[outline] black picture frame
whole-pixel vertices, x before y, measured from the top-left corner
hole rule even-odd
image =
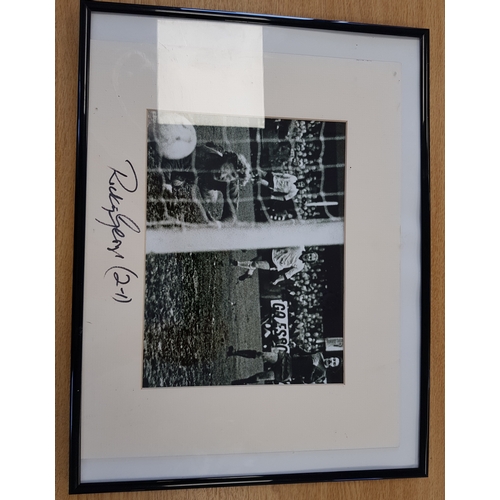
[[[428,467],[429,415],[429,385],[430,371],[429,366],[430,334],[430,212],[429,179],[429,35],[428,29],[363,24],[256,14],[219,11],[99,2],[81,0],[80,26],[80,58],[78,94],[77,167],[75,202],[75,218],[72,339],[71,368],[71,418],[70,441],[70,479],[69,490],[71,494],[108,492],[232,486],[356,480],[423,477],[427,476]],[[123,254],[114,261],[120,269],[116,271],[113,265],[103,264],[95,265],[101,258],[93,252],[92,236],[96,223],[100,229],[105,229],[112,235],[114,243],[105,249],[107,257],[111,252],[114,259],[125,246],[126,235],[130,233],[127,243],[137,236],[136,252],[142,253],[142,239],[148,220],[140,221],[127,215],[117,220],[111,216],[125,199],[124,193],[116,190],[121,187],[127,193],[143,191],[146,198],[144,175],[135,170],[121,170],[109,164],[112,151],[98,168],[95,161],[99,154],[89,150],[94,141],[99,141],[103,125],[98,121],[107,111],[94,104],[93,92],[103,90],[96,88],[101,80],[93,78],[107,62],[99,59],[93,44],[95,40],[110,46],[119,43],[127,44],[126,53],[134,53],[134,46],[142,43],[139,35],[131,34],[138,19],[143,20],[163,20],[187,23],[215,23],[219,26],[231,27],[236,30],[247,28],[265,30],[264,38],[275,29],[280,32],[273,43],[286,44],[286,37],[294,37],[301,33],[304,37],[318,36],[323,40],[329,37],[344,37],[346,46],[351,46],[342,58],[337,54],[330,58],[344,60],[370,75],[373,67],[374,82],[380,75],[380,87],[384,86],[385,78],[389,78],[390,74],[397,79],[395,87],[401,94],[387,96],[388,102],[404,103],[401,108],[396,105],[388,121],[394,120],[391,126],[399,126],[402,131],[400,137],[387,139],[388,149],[393,142],[399,149],[400,155],[394,153],[394,163],[401,176],[393,203],[402,204],[403,208],[397,215],[397,229],[404,228],[396,249],[409,247],[409,254],[401,257],[397,269],[406,276],[405,266],[411,261],[410,278],[395,276],[392,281],[394,294],[399,290],[400,302],[395,306],[399,319],[397,323],[399,329],[387,342],[391,346],[391,338],[398,338],[397,343],[394,347],[394,359],[410,355],[416,369],[409,374],[403,362],[393,369],[399,374],[398,385],[388,391],[394,400],[391,407],[391,417],[397,420],[400,429],[394,435],[387,429],[387,443],[380,446],[385,452],[392,449],[396,453],[407,445],[415,458],[411,465],[400,465],[397,459],[383,457],[378,465],[376,457],[370,457],[365,461],[357,458],[358,449],[363,449],[363,443],[354,443],[352,453],[347,444],[336,444],[331,459],[326,460],[323,467],[321,457],[331,451],[327,448],[313,451],[303,447],[297,450],[305,454],[310,453],[318,455],[306,460],[304,467],[294,465],[289,467],[285,465],[263,472],[257,467],[246,474],[246,465],[226,469],[224,462],[215,472],[207,465],[212,455],[221,454],[220,449],[207,453],[206,448],[210,446],[206,442],[197,455],[207,459],[189,466],[190,470],[197,469],[203,472],[169,475],[170,461],[157,467],[154,477],[140,477],[142,473],[134,474],[135,466],[124,462],[115,467],[123,469],[117,476],[112,474],[89,478],[82,474],[82,460],[90,461],[94,471],[99,468],[100,459],[112,463],[116,456],[106,456],[106,446],[89,445],[89,439],[100,439],[101,435],[92,437],[97,422],[102,415],[94,415],[88,423],[93,398],[100,401],[94,405],[101,404],[106,394],[93,395],[99,376],[89,381],[87,374],[91,368],[99,365],[97,355],[103,348],[92,339],[104,337],[110,328],[109,322],[91,331],[87,325],[91,323],[93,295],[99,281],[92,277],[93,273],[102,279],[103,271],[108,277],[113,274],[112,281],[115,286],[110,298],[114,303],[125,302],[130,299],[126,286],[130,281],[140,283],[142,274],[124,262]],[[412,386],[412,422],[410,431],[406,430],[407,413],[401,400],[401,392],[407,382]],[[296,120],[313,121],[352,123],[343,114],[316,118],[313,111],[309,116],[304,116],[304,112],[297,112]],[[108,183],[105,187],[106,199],[96,193],[94,175],[96,168],[106,169]],[[119,119],[128,120],[132,128],[138,126],[134,117],[123,117],[127,112],[127,101],[121,108],[121,116],[110,110],[103,123],[114,125]],[[119,40],[121,34],[113,29],[103,30],[109,20],[118,16],[130,30],[123,40]],[[133,99],[118,94],[125,84],[110,80],[110,85],[117,93],[98,100],[103,103],[121,99]],[[368,250],[363,253],[362,247],[353,240],[345,246],[345,258],[360,252],[360,262],[367,256]],[[378,55],[367,56],[358,46],[364,41],[368,47],[373,41],[381,41]],[[367,103],[374,96],[355,93],[362,92],[363,86],[356,88],[358,75],[352,81],[355,88],[353,102],[358,102],[361,109],[365,98]],[[314,45],[312,40],[311,46],[301,54],[301,61],[310,58],[312,66],[319,63],[314,58],[328,58],[328,54],[324,52],[317,54],[309,52]],[[344,319],[342,335],[346,342],[346,356],[352,335],[360,336],[359,345],[363,344],[363,333],[351,333]],[[279,457],[297,454],[293,447],[293,434],[285,447],[275,450]],[[393,71],[393,53],[406,55],[406,42],[408,46],[408,61],[396,61],[403,71]],[[349,149],[349,133],[354,134],[351,127],[346,135],[348,143],[347,157],[344,161],[346,170],[350,168],[350,161],[356,162],[355,153]],[[308,429],[300,433],[311,433],[311,437],[327,431],[334,433],[341,428],[325,429],[324,424],[321,429]],[[382,60],[380,53],[384,52],[384,44],[388,47],[398,47],[386,60]],[[142,129],[134,129],[138,136],[144,132],[142,141],[146,144],[147,126],[145,113]],[[164,389],[146,389],[138,379],[135,391],[164,391]],[[143,332],[131,332],[131,338],[139,339],[138,345],[143,346]],[[347,376],[340,381],[347,391],[353,376]],[[109,216],[111,221],[95,218],[92,207],[100,211],[102,217]],[[116,139],[116,146],[126,148],[129,144],[127,139]],[[109,52],[109,57],[120,57],[120,49],[113,47]],[[245,393],[245,399],[257,398],[253,387]],[[124,423],[123,439],[135,431]],[[364,310],[370,306],[366,299],[360,299],[359,308]],[[165,389],[180,394],[193,388]],[[404,302],[406,294],[411,295],[409,302],[418,304],[417,308]],[[145,457],[144,450],[139,450],[138,456],[154,459],[155,453]],[[401,444],[406,434],[413,435],[409,443]],[[407,198],[414,199],[411,206],[399,201]],[[117,363],[115,359],[109,359],[109,372]],[[278,97],[265,94],[266,108],[270,100]],[[220,221],[214,221],[213,231],[220,230]],[[269,453],[268,449],[255,452],[248,444],[250,453]],[[345,455],[346,466],[332,466],[331,463],[342,463]],[[384,235],[374,243],[384,246]],[[278,119],[295,119],[289,115],[279,115]],[[125,184],[136,176],[137,185]],[[350,184],[345,187],[346,198],[350,196]],[[415,154],[416,147],[419,158],[406,161]],[[369,213],[368,206],[359,208],[361,212]],[[251,464],[258,462],[258,457],[252,455]],[[406,337],[411,337],[409,347],[405,347]],[[138,356],[142,361],[144,354],[141,347]],[[350,374],[357,372],[353,361],[351,370]],[[191,444],[186,456],[193,455],[190,451],[195,444]],[[145,158],[144,152],[139,151],[136,156]],[[407,166],[411,171],[411,181],[406,172]],[[405,129],[407,121],[411,123],[410,131]],[[408,107],[413,109],[412,116],[408,117]],[[406,223],[407,212],[411,212],[409,216],[411,223]],[[259,84],[268,78],[265,72]],[[385,169],[383,165],[376,164],[374,168]],[[407,282],[411,282],[411,292],[407,290]],[[149,466],[146,461],[141,467],[146,470]],[[389,179],[393,169],[384,174]],[[352,207],[353,200],[358,198],[353,194],[350,202]],[[135,83],[138,92],[145,91]],[[412,143],[412,150],[407,149],[408,142]],[[110,389],[120,393],[121,387]],[[137,425],[150,426],[149,421]],[[241,448],[233,454],[241,456]],[[358,49],[360,55],[358,59],[354,55]],[[212,46],[206,46],[204,50],[212,50]],[[205,233],[200,233],[199,239],[204,238]],[[409,64],[413,71],[406,72]],[[375,413],[384,411],[377,407]],[[301,102],[301,95],[294,100]],[[192,114],[197,110],[185,110]],[[349,408],[343,410],[348,416]],[[108,407],[112,408],[114,403],[110,402]],[[263,45],[270,42],[265,38]],[[413,311],[406,316],[410,307]],[[394,306],[387,304],[387,310]],[[166,474],[157,473],[163,469]],[[292,47],[290,57],[294,56]],[[350,223],[347,217],[346,227]],[[108,410],[104,408],[103,412],[107,414]],[[417,178],[419,183],[412,183]],[[378,277],[373,277],[374,284]],[[391,364],[392,357],[386,364]],[[109,466],[114,472],[114,465]],[[99,312],[95,317],[105,313]],[[225,452],[230,457],[232,453]],[[362,113],[363,109],[356,110]],[[118,421],[117,428],[121,425]]]

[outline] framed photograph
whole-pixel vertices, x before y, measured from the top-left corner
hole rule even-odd
[[[428,93],[428,31],[423,29],[81,0],[81,23],[72,352],[70,493],[78,493],[427,476],[430,295]]]

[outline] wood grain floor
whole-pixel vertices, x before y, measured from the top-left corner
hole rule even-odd
[[[183,500],[311,499],[376,500],[386,499],[429,500],[444,498],[444,0],[310,0],[303,2],[296,0],[208,0],[160,1],[149,0],[139,3],[227,10],[351,21],[357,22],[430,28],[431,173],[432,274],[431,367],[431,398],[430,469],[428,478],[405,480],[392,480],[205,489],[154,492],[81,495],[90,500],[154,500],[158,499]],[[69,399],[72,265],[75,162],[76,153],[77,67],[79,32],[79,0],[56,0],[56,264],[56,499],[68,498]]]

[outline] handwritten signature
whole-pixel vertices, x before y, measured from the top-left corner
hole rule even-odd
[[[124,196],[128,193],[133,193],[137,191],[138,187],[138,179],[134,168],[131,162],[126,160],[127,166],[122,170],[110,167],[112,173],[111,174],[108,181],[108,193],[109,207],[101,206],[109,218],[105,222],[95,218],[98,223],[111,228],[111,244],[106,248],[109,252],[113,253],[115,258],[125,259],[121,248],[126,236],[127,229],[135,233],[141,233],[139,226],[128,216],[120,212],[120,203],[124,200]],[[112,274],[115,285],[118,289],[113,299],[119,302],[126,303],[132,300],[125,292],[125,285],[129,284],[132,276],[138,277],[136,273],[122,266],[112,266],[105,272],[104,276],[107,276],[109,272],[113,270]]]
[[[118,212],[120,203],[124,198],[118,194],[119,188],[121,188],[128,193],[134,193],[138,188],[138,179],[134,168],[130,161],[126,160],[126,162],[130,167],[130,171],[128,175],[117,169],[109,167],[112,171],[111,175],[108,182],[108,196],[110,207],[100,207],[109,215],[109,222],[103,222],[96,218],[97,222],[105,226],[110,227],[113,239],[112,244],[107,250],[114,253],[115,257],[123,259],[124,257],[119,251],[125,237],[125,232],[121,229],[122,225],[136,233],[140,233],[140,228],[131,218]],[[129,185],[124,184],[129,183]]]

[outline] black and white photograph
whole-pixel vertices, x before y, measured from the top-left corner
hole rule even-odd
[[[322,223],[333,222],[343,230],[345,149],[345,123],[281,119],[265,119],[265,128],[194,126],[181,116],[148,111],[148,181],[146,278],[143,367],[143,387],[202,386],[218,385],[342,383],[344,362],[343,306],[343,244],[315,245],[303,238],[293,245],[279,246],[281,234],[293,234],[302,226],[314,227]],[[264,225],[275,227],[274,234],[267,233],[250,248],[223,247],[220,251],[172,252],[162,246],[162,239],[155,241],[155,232],[167,230],[167,238],[175,238],[182,227],[245,228],[252,238],[252,229]],[[220,232],[223,241],[227,233]]]
[[[264,128],[205,126],[193,126],[188,119],[176,113],[166,113],[148,110],[148,176],[147,223],[149,228],[189,226],[200,224],[216,225],[237,223],[241,225],[266,222],[281,222],[298,223],[310,220],[338,220],[343,218],[344,200],[345,144],[346,122],[326,122],[283,119],[266,119]]]
[[[146,258],[146,291],[143,387],[309,383],[343,383],[343,245],[333,245],[326,247],[303,247],[215,252],[167,254],[148,254]]]

